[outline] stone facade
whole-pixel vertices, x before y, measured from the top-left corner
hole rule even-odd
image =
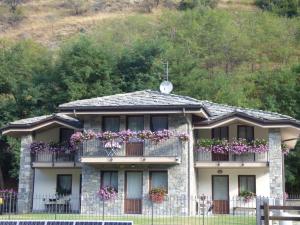
[[[19,213],[27,213],[31,212],[32,204],[32,200],[33,182],[34,172],[31,166],[31,162],[30,145],[32,143],[33,139],[32,135],[27,135],[22,137],[21,139],[20,160],[19,183],[17,208]]]
[[[93,166],[83,165],[82,172],[82,197],[81,212],[84,214],[101,212],[102,203],[96,194],[100,187],[101,171],[110,170],[118,171],[118,198],[104,203],[106,214],[119,214],[124,212],[124,201],[125,171],[143,171],[143,191],[142,214],[148,214],[152,209],[152,203],[148,200],[149,186],[149,172],[152,170],[164,170],[168,171],[168,196],[169,196],[163,204],[156,204],[155,208],[158,213],[166,215],[187,215],[189,207],[188,205],[189,185],[189,169],[188,165],[189,151],[189,143],[181,143],[176,139],[167,141],[159,147],[150,146],[154,144],[148,143],[145,148],[145,154],[153,156],[161,154],[166,155],[174,155],[174,151],[181,160],[178,165],[167,166],[161,165],[157,166],[149,165],[137,165],[133,168],[129,166],[118,166],[112,167],[106,166]],[[184,115],[169,115],[169,129],[187,133],[188,131],[187,121]],[[93,129],[94,131],[101,130],[101,118],[98,117],[97,119],[93,118],[85,123],[85,130]],[[145,116],[145,129],[149,129],[150,116]],[[120,119],[121,125],[121,130],[126,128],[126,122],[125,117]],[[98,149],[88,145],[86,147],[92,147],[95,152]],[[172,207],[168,207],[166,206],[172,203]]]
[[[269,163],[270,191],[270,197],[273,198],[278,198],[283,199],[284,194],[283,173],[283,155],[281,147],[281,136],[280,129],[269,129]]]

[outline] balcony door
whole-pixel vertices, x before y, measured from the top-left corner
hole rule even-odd
[[[126,156],[143,156],[144,154],[144,143],[139,141],[131,140],[127,143],[126,144]],[[128,116],[127,119],[127,129],[133,131],[140,131],[144,130],[144,116]]]
[[[125,175],[125,202],[124,209],[126,214],[141,214],[142,212],[142,198],[143,178],[143,173],[140,171],[127,171]]]
[[[225,175],[213,175],[212,178],[212,188],[213,208],[213,213],[216,214],[228,214],[229,212],[229,176]]]
[[[228,140],[229,138],[229,127],[227,126],[223,127],[220,127],[212,129],[212,138],[214,139],[221,140],[225,139]],[[213,151],[212,156],[212,161],[229,161],[229,154],[228,152],[224,153],[214,153]]]

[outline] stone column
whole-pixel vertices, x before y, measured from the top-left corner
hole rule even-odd
[[[269,162],[270,190],[270,197],[273,198],[278,198],[282,200],[284,195],[283,191],[284,191],[283,175],[284,177],[283,170],[283,156],[281,148],[281,136],[280,129],[269,129]]]
[[[96,214],[100,212],[101,206],[99,198],[97,194],[99,190],[100,186],[100,170],[95,167],[83,164],[82,169],[82,185],[81,206],[81,213],[84,214]]]
[[[33,139],[32,134],[26,135],[21,137],[20,159],[19,183],[18,191],[19,195],[18,196],[17,207],[19,213],[27,213],[31,212],[32,207],[33,187],[34,171],[31,166],[31,162],[30,145],[32,143]]]

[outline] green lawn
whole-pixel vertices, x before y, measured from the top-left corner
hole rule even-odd
[[[215,216],[205,216],[204,218],[201,216],[181,217],[167,216],[158,216],[154,217],[153,222],[154,225],[224,225],[222,224],[231,225],[255,225],[256,223],[255,217],[246,215],[246,216],[220,215]],[[102,216],[74,214],[21,214],[19,215],[1,215],[0,220],[62,220],[102,220]],[[125,216],[105,216],[104,220],[121,221],[133,221],[135,225],[145,225],[152,224],[152,220],[151,216],[137,215],[127,215]]]

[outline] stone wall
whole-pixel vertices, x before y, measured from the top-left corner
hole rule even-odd
[[[33,182],[34,172],[31,166],[31,162],[30,145],[31,144],[33,140],[32,135],[29,134],[25,136],[22,136],[21,140],[20,157],[20,164],[19,179],[19,183],[17,209],[19,213],[28,213],[31,211],[32,205],[32,200]]]
[[[82,200],[81,211],[83,214],[90,213],[94,213],[101,214],[104,206],[105,214],[119,214],[124,212],[124,199],[125,171],[135,170],[136,171],[143,171],[143,214],[148,215],[152,209],[152,203],[148,200],[149,186],[149,171],[158,169],[163,170],[168,170],[168,197],[163,204],[155,204],[155,213],[165,215],[187,215],[188,211],[189,182],[188,176],[190,175],[188,166],[189,148],[189,144],[180,142],[175,144],[167,142],[157,154],[162,151],[165,152],[174,151],[174,148],[180,148],[179,155],[181,159],[181,163],[177,165],[161,165],[157,166],[151,165],[135,165],[134,169],[131,166],[119,165],[112,167],[98,165],[97,167],[93,166],[83,165],[82,172]],[[114,200],[102,203],[96,194],[100,187],[100,179],[101,170],[118,170],[118,198]],[[187,121],[184,115],[180,114],[181,115],[169,115],[169,129],[178,131],[179,132],[188,132],[188,128]],[[101,130],[101,118],[97,118],[94,124],[95,118],[91,118],[88,122],[86,117],[85,124],[85,129]],[[150,115],[145,116],[145,129],[149,129]],[[121,119],[121,129],[126,129],[125,117]],[[153,150],[150,155],[156,155]],[[191,164],[192,170],[193,172],[193,164]]]
[[[273,198],[278,198],[283,199],[284,194],[283,173],[283,156],[281,146],[281,136],[280,129],[270,129],[269,132],[269,163],[270,163],[269,167],[270,175],[269,173],[270,179],[270,197]]]

